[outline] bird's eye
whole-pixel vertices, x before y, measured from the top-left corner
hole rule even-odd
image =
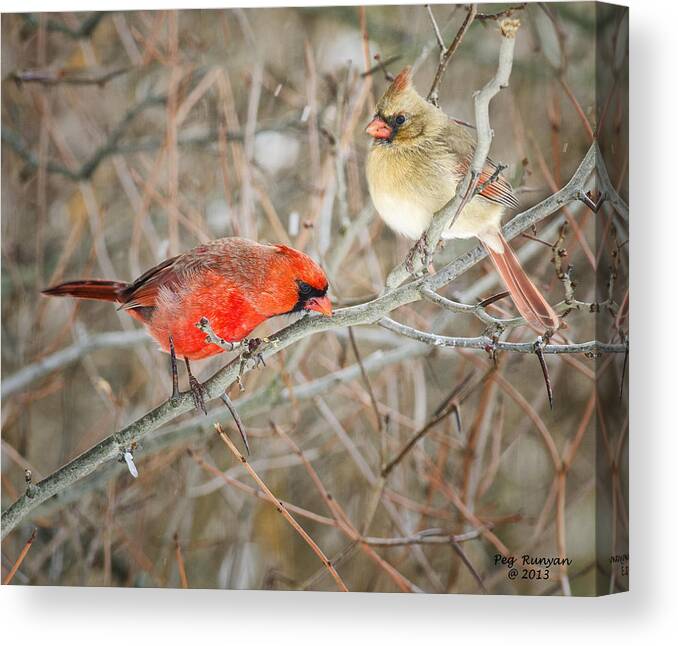
[[[401,126],[406,122],[406,118],[405,115],[401,114],[397,116],[395,120],[396,125]]]
[[[311,286],[307,283],[303,281],[298,281],[298,286],[300,294],[305,295],[309,295],[313,290],[312,286]]]

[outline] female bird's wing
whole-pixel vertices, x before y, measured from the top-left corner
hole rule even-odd
[[[519,208],[519,203],[513,191],[511,184],[505,179],[501,173],[501,167],[488,157],[478,179],[477,186],[480,189],[478,194],[490,201],[509,208]],[[463,175],[467,172],[473,158],[466,157],[460,164],[460,169]]]
[[[479,194],[487,200],[509,208],[518,208],[519,204],[511,185],[501,173],[501,169],[498,164],[488,157],[479,177],[477,186],[481,188]],[[458,170],[460,179],[466,174],[472,161],[475,149],[475,141],[469,132],[473,127],[463,122],[451,119],[447,125],[445,134],[451,146],[453,153],[458,160]]]

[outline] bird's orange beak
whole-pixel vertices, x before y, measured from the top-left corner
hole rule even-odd
[[[376,116],[368,125],[365,132],[376,139],[390,139],[394,130],[382,119]]]
[[[306,303],[304,308],[308,310],[316,311],[327,317],[332,317],[333,313],[331,302],[327,296],[320,297],[314,297],[309,299]]]

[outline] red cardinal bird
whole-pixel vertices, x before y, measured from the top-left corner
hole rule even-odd
[[[306,310],[332,316],[332,306],[327,296],[328,280],[322,269],[308,255],[283,245],[267,245],[241,238],[234,237],[215,240],[160,263],[131,283],[101,280],[81,280],[63,283],[44,290],[43,294],[114,302],[144,325],[163,350],[171,354],[173,382],[173,399],[179,395],[175,356],[184,358],[196,407],[206,413],[202,385],[192,376],[189,360],[202,359],[224,351],[222,347],[206,342],[206,334],[195,326],[203,317],[207,318],[212,329],[221,339],[231,342],[241,341],[261,323],[274,316]]]
[[[397,76],[377,104],[376,115],[365,131],[374,138],[367,160],[367,179],[374,206],[389,227],[413,239],[420,237],[426,230],[434,214],[455,196],[458,184],[466,173],[474,153],[475,143],[467,128],[451,119],[442,111],[421,97],[411,84],[411,74],[408,66]],[[501,218],[505,208],[515,208],[519,205],[509,183],[499,172],[497,165],[488,159],[477,183],[483,189],[462,210],[452,227],[443,234],[444,238],[480,238],[511,295],[518,310],[528,323],[540,330],[559,327],[559,318],[526,274],[501,232]]]

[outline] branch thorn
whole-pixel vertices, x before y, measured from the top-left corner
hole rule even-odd
[[[553,410],[553,394],[551,382],[546,362],[545,361],[543,350],[544,345],[544,341],[542,337],[538,336],[534,344],[534,351],[538,358],[543,373],[550,407]]]

